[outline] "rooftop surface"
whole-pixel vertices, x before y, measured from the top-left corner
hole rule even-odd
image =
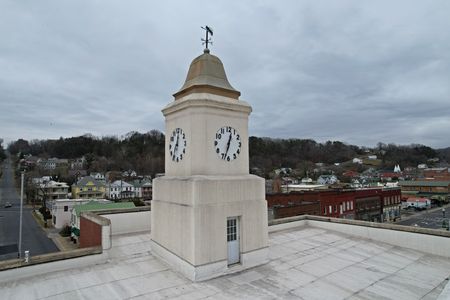
[[[108,251],[110,258],[107,263],[51,273],[29,278],[0,283],[0,289],[3,299],[164,299],[334,299],[436,299],[447,284],[450,273],[450,261],[445,258],[321,229],[306,226],[270,234],[270,261],[265,265],[237,273],[206,281],[194,283],[175,272],[150,253],[150,234],[141,234],[118,236],[113,239],[113,248]]]

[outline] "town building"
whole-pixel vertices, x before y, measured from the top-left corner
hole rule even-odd
[[[339,182],[338,178],[334,175],[320,175],[318,179],[317,180],[317,184],[324,185],[332,185]]]
[[[355,219],[360,220],[374,222],[382,222],[382,206],[381,202],[382,188],[369,188],[367,189],[363,189],[355,190]]]
[[[83,157],[70,160],[70,169],[73,170],[77,170],[84,169],[86,162],[86,160],[84,156]]]
[[[135,198],[136,196],[135,192],[135,188],[133,185],[126,182],[122,180],[117,180],[115,181],[107,184],[106,193],[107,198],[110,199],[126,199]]]
[[[95,180],[100,181],[105,181],[105,175],[102,173],[96,172],[92,172],[94,173],[90,173],[90,176],[94,178]]]
[[[145,200],[151,200],[152,198],[152,182],[153,181],[144,179],[144,180],[141,186],[142,194],[142,198]]]
[[[248,103],[239,99],[240,93],[231,86],[226,76],[223,65],[219,58],[210,54],[207,48],[204,53],[192,61],[184,84],[180,90],[174,94],[174,100],[162,110],[166,121],[165,176],[154,179],[151,222],[152,234],[152,252],[191,280],[196,281],[211,278],[257,266],[268,261],[267,203],[264,197],[265,186],[263,178],[249,174],[248,125],[248,118],[252,108]]]
[[[69,186],[64,182],[58,182],[51,180],[44,183],[38,184],[37,191],[37,197],[39,201],[49,200],[62,199],[66,199],[68,195],[69,191]]]
[[[416,181],[400,181],[399,185],[401,188],[402,193],[405,197],[410,196],[425,197],[429,197],[438,201],[450,201],[450,181],[424,180],[418,180]]]
[[[50,201],[48,206],[50,211],[52,215],[52,223],[55,228],[62,228],[65,226],[69,226],[71,221],[72,210],[74,206],[83,204],[91,202],[102,203],[110,203],[110,201],[103,199],[58,199]]]
[[[401,189],[397,187],[382,187],[382,208],[383,212],[382,217],[382,222],[390,222],[395,221],[401,217]]]
[[[133,202],[106,203],[106,202],[91,201],[81,205],[75,205],[71,211],[70,225],[71,227],[71,238],[76,242],[79,238],[81,233],[80,228],[81,228],[80,223],[80,216],[82,212],[98,212],[104,210],[118,210],[123,209],[134,208],[135,206]]]
[[[104,183],[97,180],[90,176],[85,176],[80,179],[74,184],[73,184],[71,188],[72,194],[72,198],[76,199],[81,198],[81,199],[104,198],[106,189]]]
[[[45,159],[41,158],[37,160],[37,166],[45,170],[54,170],[59,167],[67,167],[68,165],[68,160],[66,159],[51,158]]]

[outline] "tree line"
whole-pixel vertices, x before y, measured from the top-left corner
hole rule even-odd
[[[165,138],[163,133],[154,129],[146,133],[131,132],[120,138],[115,136],[96,137],[89,135],[51,140],[28,140],[20,139],[9,144],[8,149],[12,154],[20,153],[24,155],[29,154],[42,157],[53,157],[73,159],[85,156],[87,171],[134,170],[140,174],[147,174],[151,175],[164,172],[164,152]],[[255,173],[267,177],[275,169],[282,167],[289,167],[295,169],[310,170],[318,161],[327,164],[341,163],[351,160],[355,157],[362,156],[370,152],[377,155],[381,162],[380,168],[392,169],[395,164],[399,164],[403,168],[423,163],[432,158],[439,157],[439,152],[427,146],[415,144],[405,146],[405,145],[386,144],[380,143],[373,149],[351,145],[338,141],[329,141],[322,143],[309,139],[279,139],[251,136],[249,140],[250,169]],[[447,159],[445,155],[440,158]]]

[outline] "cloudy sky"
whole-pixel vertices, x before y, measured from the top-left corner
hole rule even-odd
[[[1,0],[0,5],[0,137],[6,140],[68,137],[91,133],[95,135],[123,135],[130,131],[165,130],[161,109],[173,99],[172,94],[182,86],[190,63],[204,49],[199,39],[204,36],[200,26],[207,24],[214,28],[212,53],[222,58],[230,83],[242,93],[241,99],[248,101],[254,110],[250,118],[250,134],[257,136],[311,138],[319,141],[338,140],[357,145],[375,146],[377,142],[404,144],[420,143],[439,148],[450,146],[450,1],[360,1],[160,1],[82,1],[33,1]]]

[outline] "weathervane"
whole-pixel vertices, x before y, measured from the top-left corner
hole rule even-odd
[[[206,35],[205,39],[201,39],[202,43],[202,45],[206,44],[205,52],[209,52],[208,45],[208,44],[212,44],[211,38],[209,37],[209,33],[212,37],[213,36],[213,32],[212,28],[206,25],[205,27],[200,27],[205,30],[206,34]]]

